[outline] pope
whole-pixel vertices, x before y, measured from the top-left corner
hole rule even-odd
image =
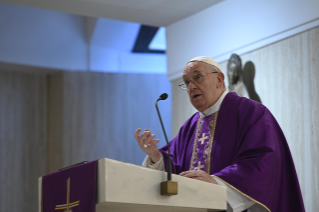
[[[227,192],[228,211],[248,211],[252,212],[263,211],[287,212],[296,211],[300,212],[305,211],[299,184],[292,157],[285,137],[279,125],[271,113],[264,105],[249,99],[241,97],[225,88],[224,83],[224,76],[218,63],[209,57],[195,57],[187,63],[183,71],[183,79],[178,86],[187,91],[191,103],[198,111],[184,123],[176,137],[170,141],[170,150],[172,158],[172,167],[173,173],[186,177],[226,186]],[[168,160],[167,146],[157,148],[158,139],[147,128],[141,135],[141,129],[137,129],[134,136],[140,147],[147,155],[142,164],[147,167],[164,171]]]

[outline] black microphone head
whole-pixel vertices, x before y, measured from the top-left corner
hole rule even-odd
[[[166,93],[162,93],[164,94],[161,94],[159,99],[162,100],[166,100],[168,98],[168,94]]]

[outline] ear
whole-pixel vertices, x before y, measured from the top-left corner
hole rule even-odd
[[[217,75],[217,86],[216,84],[217,88],[225,87],[224,86],[224,81],[225,77],[223,73],[222,72],[218,72]]]

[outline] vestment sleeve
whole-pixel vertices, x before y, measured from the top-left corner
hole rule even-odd
[[[161,157],[159,161],[153,164],[152,165],[151,160],[149,156],[147,155],[144,160],[142,164],[142,166],[153,169],[163,171],[165,170],[165,166],[163,161],[163,157],[161,153]]]

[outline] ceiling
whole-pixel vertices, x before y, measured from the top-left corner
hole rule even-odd
[[[0,2],[19,5],[39,8],[53,10],[86,16],[101,18],[113,19],[144,24],[144,25],[157,26],[167,26],[175,22],[187,17],[224,0],[0,0]]]

